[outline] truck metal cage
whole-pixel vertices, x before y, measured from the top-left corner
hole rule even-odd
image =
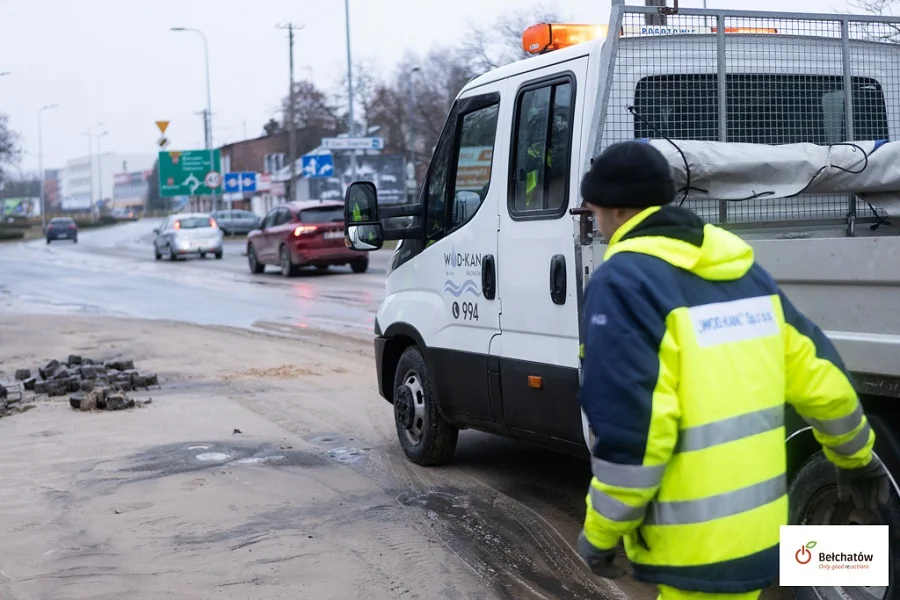
[[[588,147],[594,157],[612,143],[639,138],[710,141],[773,144],[811,143],[825,145],[857,140],[898,140],[900,131],[900,17],[682,9],[676,11],[649,6],[628,6],[614,0],[601,62],[601,77]],[[852,236],[855,223],[883,223],[885,218],[898,213],[845,194],[796,196],[791,198],[726,201],[688,193],[683,202],[707,221],[732,228],[771,226],[843,225]]]

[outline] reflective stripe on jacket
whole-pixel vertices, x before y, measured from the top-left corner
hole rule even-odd
[[[597,548],[613,548],[622,536],[637,579],[689,590],[719,593],[745,592],[769,587],[777,580],[779,528],[788,518],[784,416],[785,401],[811,424],[829,459],[841,467],[861,467],[869,462],[874,439],[843,364],[829,340],[791,304],[768,273],[754,262],[752,248],[732,233],[702,222],[694,213],[675,207],[654,208],[639,213],[611,237],[604,264],[594,273],[585,293],[583,382],[579,399],[597,439],[592,452],[592,477],[584,533]]]

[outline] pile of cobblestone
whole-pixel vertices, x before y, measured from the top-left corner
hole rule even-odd
[[[150,401],[136,401],[128,396],[127,392],[159,386],[158,376],[154,373],[139,373],[132,360],[99,361],[71,354],[65,362],[54,360],[35,370],[19,368],[15,373],[15,385],[0,385],[0,417],[27,410],[28,401],[42,395],[49,397],[61,397],[68,396],[71,407],[80,410],[122,410],[146,404]]]

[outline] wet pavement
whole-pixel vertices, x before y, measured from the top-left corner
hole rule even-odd
[[[25,242],[0,244],[0,312],[88,314],[184,321],[198,324],[257,328],[289,332],[294,329],[314,328],[355,335],[371,335],[377,308],[384,298],[384,282],[391,249],[370,253],[370,269],[364,274],[353,274],[349,267],[332,267],[326,273],[306,269],[294,278],[283,278],[276,267],[268,267],[263,275],[249,273],[243,240],[227,240],[223,260],[191,258],[173,263],[154,260],[152,240],[156,219],[79,232],[78,244],[60,240],[49,245],[42,239]]]

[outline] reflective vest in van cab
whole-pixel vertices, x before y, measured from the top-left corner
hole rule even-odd
[[[525,201],[525,206],[526,210],[541,208],[533,206],[535,199],[535,192],[538,182],[538,169],[533,169],[526,174]],[[542,144],[536,143],[527,149],[527,155],[532,158],[539,159],[544,149]],[[547,168],[553,167],[550,153],[548,151],[545,162]]]
[[[703,222],[690,211],[674,207],[655,208],[640,212],[611,237],[604,264],[596,270],[585,292],[583,371],[579,401],[596,436],[584,534],[595,547],[609,550],[622,538],[636,579],[682,589],[714,593],[739,593],[763,589],[777,582],[779,526],[788,523],[784,414],[786,401],[810,424],[828,459],[843,468],[859,468],[871,461],[874,437],[840,358],[826,336],[789,302],[770,275],[753,261],[753,249],[736,235]]]

